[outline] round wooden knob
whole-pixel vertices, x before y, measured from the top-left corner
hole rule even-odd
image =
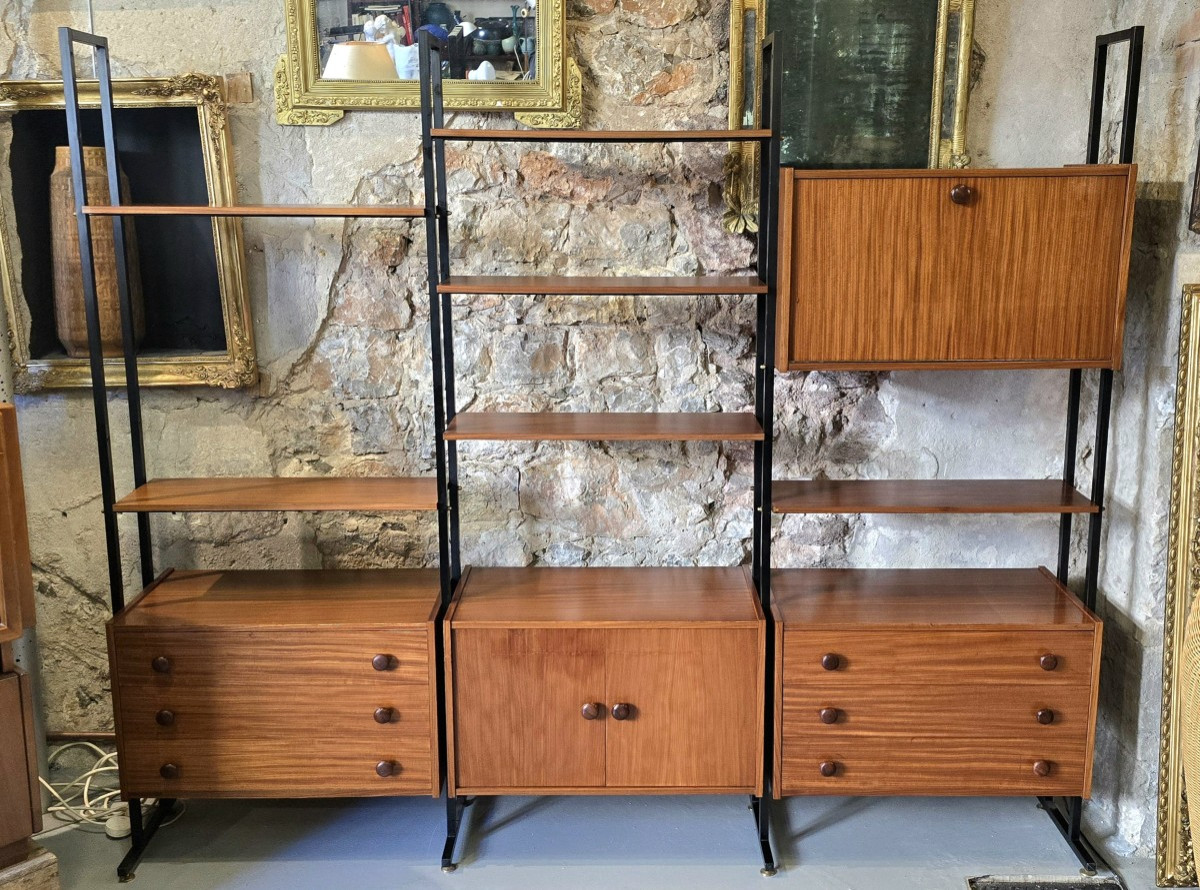
[[[377,775],[382,778],[390,777],[399,772],[399,765],[393,761],[384,760],[377,763],[375,770]]]
[[[1036,775],[1040,777],[1048,777],[1051,771],[1051,763],[1043,760],[1038,760],[1033,765],[1033,770]]]
[[[179,774],[179,767],[172,763],[165,763],[160,768],[160,776],[165,779],[172,780],[178,778]]]
[[[603,709],[601,703],[587,702],[581,708],[582,717],[586,720],[597,720],[601,715]]]
[[[1045,654],[1039,658],[1039,663],[1042,668],[1047,671],[1052,671],[1056,669],[1058,665],[1058,657],[1052,654]]]
[[[387,724],[393,722],[395,715],[395,709],[388,707],[377,707],[374,712],[374,720],[379,724]]]
[[[823,777],[832,777],[836,775],[838,770],[838,764],[833,761],[822,761],[819,767],[820,773]]]
[[[837,654],[831,653],[827,653],[821,657],[821,664],[824,669],[828,671],[838,670],[841,664],[841,659]]]
[[[950,198],[952,202],[960,206],[964,206],[970,203],[974,193],[972,188],[964,184],[958,184],[953,187],[950,192]]]
[[[824,724],[835,724],[838,720],[841,712],[836,708],[829,707],[820,709],[819,714],[820,721]]]
[[[157,724],[164,727],[173,725],[175,721],[175,716],[174,712],[168,709],[162,709],[157,712],[155,718]]]
[[[171,662],[169,658],[165,656],[159,656],[152,659],[151,666],[153,671],[162,674],[170,673],[171,668]]]
[[[1053,710],[1046,708],[1041,708],[1036,713],[1036,718],[1038,723],[1044,725],[1048,725],[1053,723],[1055,719],[1055,714]]]
[[[611,711],[613,718],[619,721],[623,721],[629,718],[632,713],[632,706],[627,703],[618,703],[613,706]]]
[[[372,658],[372,666],[377,671],[388,671],[393,670],[399,665],[399,661],[395,656],[387,654],[378,654]]]

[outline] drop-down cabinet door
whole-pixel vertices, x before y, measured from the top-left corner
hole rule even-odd
[[[762,647],[758,629],[687,628],[609,630],[607,650],[607,786],[611,788],[671,788],[721,791],[754,789],[758,780],[762,733]]]

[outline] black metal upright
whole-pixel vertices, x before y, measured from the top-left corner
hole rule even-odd
[[[1118,162],[1126,165],[1133,162],[1144,31],[1141,25],[1096,37],[1086,159],[1087,164],[1099,163],[1106,90],[1108,51],[1111,46],[1128,43]],[[1099,559],[1105,496],[1106,468],[1114,373],[1110,367],[1099,371],[1090,497],[1095,509],[1089,516],[1082,599],[1087,608],[1094,611],[1098,603]],[[1041,797],[1039,801],[1078,858],[1085,873],[1094,874],[1098,867],[1108,867],[1103,857],[1082,831],[1082,797],[1062,798]],[[1079,461],[1078,442],[1082,373],[1081,369],[1072,369],[1069,373],[1066,437],[1063,474],[1064,487],[1075,489],[1076,465]],[[1072,518],[1069,513],[1060,517],[1058,580],[1065,585],[1069,581]]]
[[[100,472],[103,518],[106,539],[111,606],[114,614],[124,607],[124,580],[117,517],[114,508],[116,498],[107,391],[90,220],[83,208],[88,204],[78,84],[75,73],[75,45],[92,47],[99,93],[99,106],[111,205],[121,204],[118,149],[113,123],[113,100],[107,39],[66,27],[58,30],[78,235]],[[113,236],[134,483],[137,487],[147,482],[141,402],[132,307],[129,293],[126,242],[123,217],[111,217]],[[130,880],[147,845],[175,801],[160,799],[149,818],[144,820],[140,798],[128,800],[132,847],[117,868],[121,881]],[[149,515],[139,512],[137,520],[140,570],[143,586],[155,578]]]

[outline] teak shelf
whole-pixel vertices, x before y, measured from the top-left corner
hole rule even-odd
[[[117,512],[364,511],[369,512],[431,510],[437,509],[437,482],[435,478],[356,477],[350,478],[326,477],[265,478],[257,477],[210,477],[151,480],[116,502],[112,508]]]
[[[853,513],[977,514],[986,513],[1016,514],[1023,513],[1095,513],[1098,507],[1072,487],[1065,486],[1061,480],[994,480],[830,480],[774,481],[773,486],[773,510],[777,513],[807,513],[820,514]]]
[[[723,413],[707,414],[612,412],[575,413],[561,412],[522,413],[464,412],[455,416],[445,429],[445,438],[451,441],[480,440],[533,441],[545,440],[610,441],[759,441],[764,437],[762,427],[752,414]]]
[[[495,276],[459,276],[447,276],[438,286],[438,292],[444,294],[584,295],[603,296],[631,295],[636,296],[766,294],[768,285],[756,276],[704,276],[698,277],[674,276],[541,276],[533,275]]]

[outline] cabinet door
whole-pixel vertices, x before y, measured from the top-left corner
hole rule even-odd
[[[607,783],[608,787],[755,790],[761,769],[763,649],[759,630],[753,628],[705,628],[693,629],[609,630],[607,669]],[[623,720],[614,719],[610,709],[621,702],[630,705],[630,714]]]
[[[605,776],[604,749],[606,722],[602,709],[597,719],[585,719],[580,711],[585,703],[604,703],[604,631],[577,629],[512,629],[466,628],[453,630],[451,654],[452,669],[456,787],[470,789],[566,789],[604,786]]]
[[[0,674],[0,848],[22,841],[42,828],[36,776],[30,686],[28,675],[11,672]]]
[[[24,627],[32,626],[34,618],[32,580],[24,495],[15,412],[13,405],[0,405],[0,643],[15,639],[22,634]]]

